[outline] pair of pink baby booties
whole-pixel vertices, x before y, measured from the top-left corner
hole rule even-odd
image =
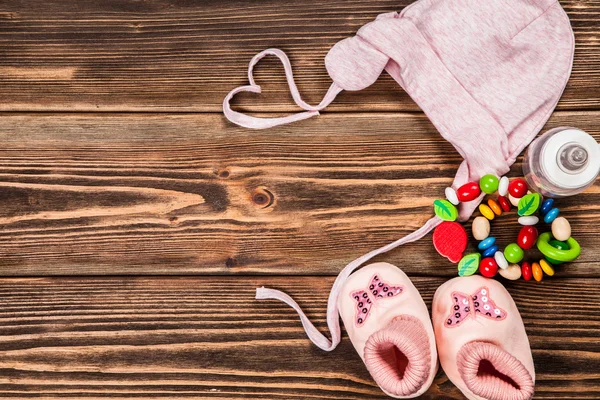
[[[438,368],[438,357],[446,376],[470,399],[514,400],[529,399],[534,395],[535,371],[529,343],[521,317],[511,296],[499,282],[476,276],[454,278],[438,288],[433,299],[431,320],[427,307],[418,291],[404,272],[389,263],[373,263],[352,274],[341,289],[338,299],[338,309],[352,343],[376,382],[385,393],[394,398],[412,398],[423,394],[431,385]]]

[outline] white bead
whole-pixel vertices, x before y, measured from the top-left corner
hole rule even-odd
[[[508,198],[510,202],[514,207],[518,207],[518,204],[520,200],[520,198],[516,198],[514,197],[510,194],[508,194]]]
[[[486,295],[487,293],[488,292],[484,289],[482,289],[481,292],[482,295]]]
[[[539,222],[539,218],[536,216],[531,215],[529,216],[523,216],[518,218],[518,223],[522,225],[527,226],[535,225]]]
[[[448,186],[445,190],[445,195],[447,200],[454,205],[458,205],[459,203],[459,201],[456,192],[453,188],[449,187]]]
[[[498,189],[499,195],[504,196],[508,193],[509,179],[505,176],[503,176],[500,180]]]
[[[508,268],[508,262],[506,259],[504,255],[501,251],[497,251],[494,255],[494,258],[497,264],[501,269],[505,269]]]

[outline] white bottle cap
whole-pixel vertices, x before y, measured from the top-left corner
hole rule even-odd
[[[586,186],[597,177],[600,171],[600,145],[596,142],[594,138],[585,132],[574,128],[570,128],[557,133],[547,140],[542,149],[540,158],[541,162],[541,166],[547,179],[554,185],[568,189],[574,189]],[[565,153],[575,148],[584,159],[580,167],[571,170],[565,167],[564,159]]]

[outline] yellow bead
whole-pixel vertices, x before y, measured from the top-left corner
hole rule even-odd
[[[494,213],[495,214],[499,216],[502,214],[502,210],[498,203],[494,200],[492,199],[488,199],[488,205],[490,208]]]
[[[494,213],[490,207],[484,204],[480,204],[479,206],[479,210],[481,214],[489,220],[493,220],[495,218],[495,214]]]
[[[538,282],[542,280],[543,276],[541,265],[535,262],[533,263],[532,264],[532,273],[535,280],[538,281]]]
[[[555,272],[553,268],[545,259],[541,259],[539,263],[544,273],[549,276],[553,276],[555,273]]]

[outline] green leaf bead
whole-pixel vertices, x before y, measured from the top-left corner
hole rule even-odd
[[[459,276],[469,276],[474,274],[478,270],[481,258],[481,253],[471,253],[464,256],[460,261],[458,265],[458,272]]]
[[[436,215],[441,219],[445,221],[455,221],[458,216],[458,212],[456,207],[447,200],[438,199],[434,201],[434,210]]]
[[[480,188],[484,193],[489,194],[495,193],[498,189],[499,185],[499,179],[495,175],[489,174],[487,174],[482,177],[481,178],[479,183],[480,187]]]
[[[507,261],[514,264],[519,262],[523,259],[524,255],[524,250],[517,245],[519,244],[514,243],[510,243],[504,250],[504,255]]]
[[[519,200],[518,207],[518,216],[527,216],[531,215],[537,211],[540,205],[542,199],[540,194],[536,193],[531,193],[524,196]]]

